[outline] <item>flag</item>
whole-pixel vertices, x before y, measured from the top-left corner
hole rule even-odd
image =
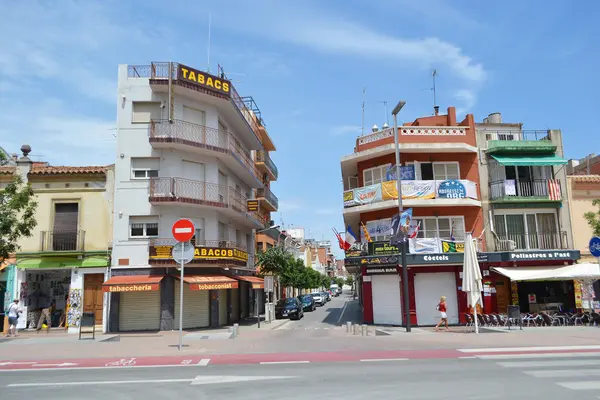
[[[405,241],[409,231],[412,218],[412,208],[404,210],[401,214],[397,214],[392,217],[391,226],[392,230],[391,234],[392,236],[391,240],[391,244],[395,244],[400,243]]]
[[[372,240],[367,229],[367,228],[364,223],[361,222],[361,228],[362,226],[364,236],[366,241],[368,242],[372,242]]]
[[[450,219],[451,230],[450,231],[450,237],[451,241],[455,241],[454,232],[454,224],[452,219]]]
[[[345,239],[346,243],[350,246],[347,247],[352,247],[356,241],[356,237],[350,226],[348,224],[346,231]]]
[[[410,232],[408,237],[411,239],[412,239],[417,237],[421,222],[420,220],[412,232]]]
[[[548,183],[548,187],[549,199],[555,201],[560,201],[561,199],[561,195],[560,184],[558,180],[554,179],[549,179],[547,185]]]
[[[350,247],[348,244],[334,228],[332,228],[333,231],[337,238],[340,249],[345,251],[349,249]]]

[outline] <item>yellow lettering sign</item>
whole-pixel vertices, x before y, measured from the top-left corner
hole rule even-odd
[[[178,70],[178,80],[184,81],[202,86],[213,91],[221,93],[221,94],[230,95],[230,83],[226,80],[186,66],[180,64]]]

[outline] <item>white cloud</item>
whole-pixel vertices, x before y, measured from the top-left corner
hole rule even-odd
[[[279,200],[279,205],[278,212],[284,214],[288,212],[297,211],[302,209],[303,205],[301,201],[300,201],[292,199],[288,200]]]
[[[459,106],[457,108],[457,114],[461,115],[471,111],[476,102],[476,95],[473,90],[463,89],[455,92],[454,98],[459,102]]]
[[[332,135],[336,135],[336,136],[340,135],[353,134],[359,135],[361,132],[361,127],[357,125],[340,125],[338,126],[332,127],[330,131]]]

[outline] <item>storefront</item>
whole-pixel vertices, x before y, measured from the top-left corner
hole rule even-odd
[[[47,305],[51,305],[51,328],[68,328],[69,333],[77,333],[82,312],[94,312],[97,326],[102,326],[105,320],[104,307],[105,298],[101,285],[105,278],[108,261],[107,256],[89,256],[81,259],[75,258],[50,257],[32,258],[18,258],[16,271],[17,293],[25,318],[19,318],[18,329],[36,329],[41,315],[41,308]]]

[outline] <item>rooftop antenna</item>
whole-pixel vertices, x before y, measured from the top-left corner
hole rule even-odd
[[[434,110],[437,105],[436,96],[436,82],[437,70],[435,69],[433,69],[432,74],[433,88],[432,86],[433,96],[433,102]]]
[[[364,136],[364,130],[365,112],[365,101],[366,91],[366,87],[363,87],[362,94],[362,113],[361,132],[361,136]]]
[[[385,121],[386,129],[389,125],[389,120],[388,109],[387,105],[388,101],[386,100],[382,101],[378,101],[377,103],[383,103],[384,105],[385,117]]]
[[[207,72],[210,73],[210,58],[211,34],[211,12],[209,12],[208,31],[208,41],[207,60],[207,64],[208,64],[207,68]]]

